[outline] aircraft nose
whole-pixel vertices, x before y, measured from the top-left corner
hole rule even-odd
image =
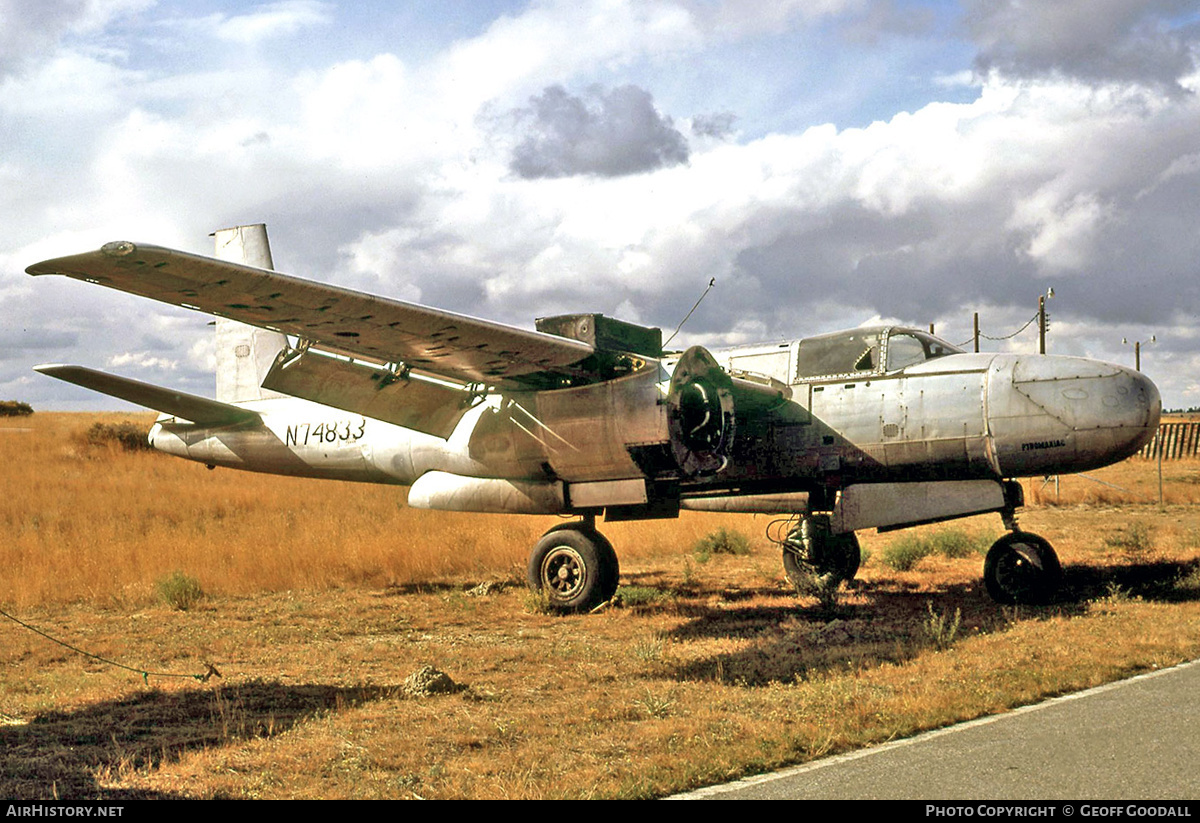
[[[1141,372],[1113,364],[1073,357],[1020,358],[1012,367],[1010,422],[1010,435],[998,450],[1006,453],[999,463],[1008,476],[1084,471],[1117,462],[1138,452],[1156,433],[1161,412],[1161,399],[1155,384]],[[1022,424],[1014,429],[1011,424],[1019,419]]]
[[[1107,463],[1116,462],[1137,453],[1151,440],[1157,429],[1161,413],[1161,397],[1155,384],[1142,373],[1123,367],[1115,367],[1117,372],[1109,376],[1082,381],[1077,389],[1095,396],[1095,402],[1085,404],[1085,410],[1078,413],[1075,427],[1077,434],[1077,452],[1082,455],[1108,455]]]

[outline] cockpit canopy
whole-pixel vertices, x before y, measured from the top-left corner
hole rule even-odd
[[[957,347],[925,332],[901,327],[866,327],[808,338],[800,341],[797,353],[795,378],[798,382],[825,377],[864,376],[894,372],[915,364],[962,351]]]

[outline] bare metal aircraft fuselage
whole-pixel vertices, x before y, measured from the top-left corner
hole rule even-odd
[[[895,373],[793,384],[781,412],[762,425],[750,420],[740,425],[725,469],[713,475],[680,482],[671,468],[657,476],[632,457],[641,445],[668,443],[662,375],[643,372],[604,385],[604,395],[623,394],[631,413],[618,417],[594,397],[594,387],[489,398],[468,412],[446,439],[295,398],[272,398],[244,404],[261,415],[260,422],[212,428],[165,416],[154,425],[149,439],[158,450],[210,465],[273,473],[411,485],[431,471],[471,478],[497,478],[547,486],[548,499],[563,501],[537,513],[569,512],[572,488],[631,480],[630,488],[662,482],[677,484],[682,498],[732,492],[836,490],[855,483],[985,479],[990,480],[1092,470],[1138,452],[1157,426],[1157,392],[1146,376],[1120,366],[1076,357],[964,353],[948,355]]]
[[[1001,601],[1045,600],[1057,585],[1060,568],[1049,544],[1015,526],[1021,488],[1010,478],[1086,471],[1136,454],[1157,429],[1161,403],[1155,385],[1136,370],[1084,358],[1003,353],[966,353],[924,332],[898,327],[861,328],[788,342],[710,352],[698,346],[678,354],[662,353],[657,332],[592,314],[540,319],[537,334],[273,274],[261,226],[218,232],[218,247],[237,241],[227,263],[126,243],[30,267],[31,274],[60,273],[255,324],[218,320],[218,344],[228,355],[218,375],[217,402],[73,366],[38,367],[44,373],[164,411],[149,436],[156,449],[209,465],[284,474],[409,485],[409,505],[443,510],[580,515],[580,521],[550,530],[530,554],[530,582],[563,609],[590,607],[612,596],[620,573],[613,548],[595,529],[595,519],[673,518],[683,509],[776,513],[794,516],[794,527],[779,536],[789,576],[810,572],[829,583],[854,577],[859,557],[855,529],[898,527],[998,511],[1012,532],[995,544],[984,566],[988,590]],[[241,247],[260,242],[260,260]]]

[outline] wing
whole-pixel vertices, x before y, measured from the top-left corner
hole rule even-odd
[[[149,408],[185,419],[202,426],[230,425],[259,419],[259,414],[246,409],[199,396],[177,391],[79,366],[48,364],[33,367],[40,373]]]
[[[31,275],[58,274],[293,335],[321,346],[462,382],[515,388],[544,385],[547,377],[585,377],[587,370],[576,366],[595,351],[586,343],[319,283],[266,270],[159,247],[119,241],[107,244],[97,251],[45,261],[26,268]]]

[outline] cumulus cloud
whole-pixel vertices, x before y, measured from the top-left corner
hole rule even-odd
[[[21,66],[29,57],[56,43],[59,37],[77,22],[85,5],[84,0],[49,0],[43,3],[28,3],[21,0],[0,0],[0,76]]]
[[[312,0],[285,0],[263,5],[248,13],[220,18],[215,28],[216,37],[245,45],[253,44],[274,37],[292,35],[303,29],[328,23],[332,17],[332,8],[329,4]]]
[[[921,325],[932,321],[955,342],[969,337],[971,310],[982,310],[986,333],[1005,335],[1026,321],[1048,285],[1056,286],[1052,350],[1122,359],[1119,340],[1160,332],[1150,361],[1194,369],[1200,338],[1183,332],[1200,322],[1199,240],[1192,224],[1200,208],[1200,95],[1179,94],[1171,41],[1190,42],[1180,4],[1094,2],[1094,21],[1067,0],[1053,6],[1083,28],[1071,28],[1038,2],[1027,25],[1010,2],[969,7],[985,78],[961,83],[975,53],[959,42],[956,61],[919,66],[961,82],[854,121],[870,127],[842,128],[792,114],[821,79],[812,69],[828,52],[788,62],[803,48],[821,48],[810,27],[826,26],[847,66],[859,67],[848,25],[892,31],[872,10],[897,6],[856,0],[779,4],[665,0],[545,0],[518,7],[427,59],[376,49],[290,52],[286,62],[212,39],[205,67],[124,59],[117,49],[195,22],[157,18],[135,32],[108,32],[83,50],[76,42],[0,84],[1,196],[0,295],[28,328],[57,330],[40,340],[63,347],[12,358],[0,385],[48,357],[140,371],[174,369],[164,382],[200,393],[211,391],[211,332],[203,318],[60,278],[28,278],[20,271],[33,261],[129,238],[211,254],[210,230],[239,222],[267,221],[280,271],[525,326],[539,315],[592,309],[672,329],[714,276],[718,284],[675,342],[719,345],[819,333],[881,316]],[[354,14],[349,8],[295,3],[242,12],[257,41]],[[49,37],[76,36],[82,13],[44,21]],[[838,95],[875,94],[869,78],[845,77]],[[1124,59],[1149,36],[1145,71]],[[1062,50],[1040,41],[1039,25],[1058,34]],[[733,34],[713,24],[745,12]],[[1082,44],[1103,43],[1107,56],[1088,58]],[[883,65],[899,53],[884,47],[871,57]],[[76,394],[40,377],[31,385]],[[703,112],[674,122],[666,113]],[[722,89],[706,86],[722,69]]]
[[[522,178],[548,178],[578,175],[617,176],[638,173],[687,162],[689,152],[687,142],[669,118],[657,112],[649,93],[632,84],[608,90],[593,85],[583,96],[572,95],[560,86],[549,86],[530,100],[529,107],[515,111],[523,135],[513,151],[510,168]]]
[[[159,357],[145,351],[131,352],[126,351],[108,358],[107,365],[111,367],[133,367],[137,369],[149,369],[165,371],[175,371],[179,366],[178,361],[167,358]]]
[[[881,4],[871,0],[715,0],[681,0],[679,5],[695,19],[697,26],[717,37],[726,38],[743,37],[760,34],[774,34],[782,32],[797,24],[808,24],[843,15],[861,13]],[[890,7],[890,3],[882,4]]]
[[[17,351],[24,353],[32,351],[42,351],[59,349],[77,345],[80,340],[80,336],[77,332],[46,329],[33,328],[31,329],[0,331],[0,351],[4,351],[6,357]]]
[[[155,0],[40,0],[36,2],[21,0],[0,0],[0,77],[20,69],[36,59],[50,53],[65,34],[97,31],[115,16],[152,5]]]
[[[1133,82],[1161,88],[1180,88],[1180,80],[1195,70],[1196,49],[1200,44],[1200,26],[1196,21],[1194,0],[967,0],[966,26],[979,47],[977,66],[984,71],[996,69],[1015,76],[1038,76],[1056,74],[1092,82]]]
[[[698,114],[693,117],[691,123],[691,132],[697,136],[723,139],[732,135],[737,116],[731,112],[718,112],[706,114]]]

